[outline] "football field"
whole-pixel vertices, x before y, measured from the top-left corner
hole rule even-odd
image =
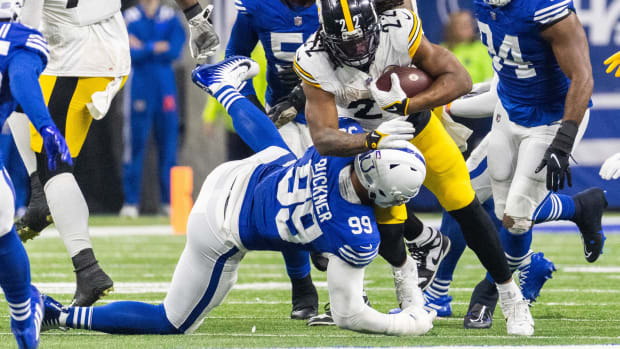
[[[457,269],[450,294],[454,297],[452,318],[437,320],[433,329],[426,336],[402,338],[361,334],[330,327],[307,327],[303,321],[290,320],[290,286],[280,254],[270,252],[249,252],[241,264],[237,284],[224,303],[210,314],[195,334],[186,336],[117,336],[79,330],[45,332],[41,336],[41,348],[176,348],[231,347],[399,346],[458,345],[564,345],[620,343],[620,234],[609,234],[602,257],[597,263],[589,264],[584,260],[580,238],[576,233],[554,229],[552,234],[540,232],[534,236],[534,250],[542,251],[555,263],[558,270],[546,285],[532,311],[536,324],[536,335],[530,338],[507,336],[504,321],[498,306],[493,328],[489,330],[463,330],[462,321],[473,286],[483,277],[483,269],[471,251],[466,251]],[[95,227],[93,241],[98,260],[115,282],[115,292],[98,303],[102,305],[115,300],[131,300],[158,303],[163,300],[177,260],[185,244],[185,237],[166,234],[167,228],[161,225],[139,225],[154,222],[148,219],[135,222],[133,227]],[[44,292],[48,293],[64,304],[72,299],[74,278],[71,262],[60,239],[44,236],[26,244],[31,262],[33,282]],[[373,307],[384,313],[396,306],[391,270],[383,259],[377,258],[369,267],[366,274],[366,289]],[[2,296],[0,331],[0,348],[16,347],[10,332],[7,304]],[[313,278],[319,290],[321,311],[328,298],[325,273],[313,270]]]

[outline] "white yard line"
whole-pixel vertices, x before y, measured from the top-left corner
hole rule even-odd
[[[620,273],[620,267],[602,266],[591,267],[573,266],[566,266],[561,268],[561,270],[568,273],[606,273],[615,274]]]

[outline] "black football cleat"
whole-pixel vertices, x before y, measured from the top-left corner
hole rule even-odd
[[[326,303],[324,307],[324,314],[320,314],[312,317],[307,320],[307,326],[334,326],[335,324],[331,312],[330,303]],[[363,292],[363,298],[364,302],[367,306],[372,307],[367,296],[365,290]]]
[[[317,315],[318,313],[318,294],[315,287],[312,282],[311,276],[309,273],[305,278],[293,280],[291,280],[292,286],[292,305],[293,305],[290,317],[296,320],[306,320]]]
[[[465,329],[487,329],[492,327],[493,316],[498,299],[498,294],[496,286],[492,283],[485,279],[483,279],[474,289],[468,310],[463,323]]]
[[[28,206],[24,215],[15,221],[15,227],[22,242],[25,242],[34,238],[39,235],[41,231],[53,222],[46,199],[43,188],[36,171],[30,177],[30,186],[31,192]]]
[[[434,280],[440,264],[445,257],[449,253],[451,243],[449,238],[434,228],[431,228],[432,233],[428,240],[418,244],[414,243],[406,243],[408,249],[412,257],[416,262],[418,266],[418,285],[423,292],[431,285]]]
[[[71,306],[88,307],[95,303],[100,298],[108,294],[113,291],[113,280],[102,270],[94,256],[93,250],[89,248],[79,252],[76,256],[72,257],[76,275],[76,289]]]
[[[605,209],[608,205],[604,191],[599,188],[589,188],[573,196],[575,203],[575,216],[572,220],[578,227],[580,231],[586,260],[591,263],[596,261],[603,252],[603,248],[606,238],[602,229],[602,216]]]

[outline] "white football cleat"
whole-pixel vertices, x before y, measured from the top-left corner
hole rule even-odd
[[[243,56],[233,56],[215,64],[205,64],[194,69],[192,73],[192,78],[193,82],[218,99],[218,91],[226,86],[231,86],[237,90],[241,90],[245,84],[247,79],[251,79],[258,74],[260,69],[257,63],[251,59]]]
[[[500,301],[500,306],[506,320],[507,332],[510,335],[530,336],[534,334],[534,321],[530,312],[529,305],[525,299],[521,299],[515,302],[504,302]]]
[[[139,213],[137,205],[124,204],[119,213],[119,216],[122,218],[137,219],[139,215]]]
[[[392,267],[393,271],[394,281],[397,299],[399,303],[400,308],[403,309],[414,307],[423,307],[425,303],[421,289],[418,286],[418,279],[417,264],[409,254],[405,263],[402,267]]]

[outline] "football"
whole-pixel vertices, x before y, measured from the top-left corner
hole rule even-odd
[[[380,76],[376,83],[378,89],[384,91],[389,91],[391,88],[391,79],[390,77],[392,73],[396,73],[400,80],[401,87],[409,98],[413,97],[428,88],[433,82],[432,78],[426,73],[418,68],[410,67],[402,67],[394,66],[396,67],[389,68]]]

